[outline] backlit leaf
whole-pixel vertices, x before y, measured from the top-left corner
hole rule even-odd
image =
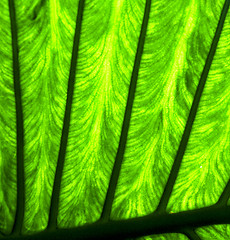
[[[174,240],[197,239],[230,239],[230,208],[228,203],[230,192],[230,25],[229,0],[177,0],[173,1],[159,0],[68,0],[1,0],[0,5],[0,211],[0,239],[170,239]]]

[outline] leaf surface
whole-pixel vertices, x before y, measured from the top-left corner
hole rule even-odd
[[[0,33],[0,134],[0,231],[12,238],[25,239],[29,233],[35,239],[43,238],[52,239],[69,236],[69,239],[136,239],[141,236],[145,239],[227,239],[230,235],[227,201],[230,194],[229,174],[230,132],[230,63],[230,25],[229,0],[191,0],[187,1],[115,0],[110,1],[86,0],[49,0],[24,1],[4,0],[0,3],[1,14]]]

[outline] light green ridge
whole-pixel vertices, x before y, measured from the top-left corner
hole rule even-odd
[[[11,31],[8,0],[4,0],[0,2],[1,15],[0,13],[0,217],[0,231],[6,234],[10,233],[13,226],[16,207],[16,196],[17,192],[16,179],[16,112],[14,91],[13,78],[12,44]]]
[[[145,1],[106,1],[95,1],[86,1],[85,6],[79,50],[79,55],[76,76],[74,96],[72,108],[69,136],[60,195],[60,213],[58,219],[58,227],[71,227],[93,222],[99,219],[104,202],[118,146],[127,98],[131,75],[145,6]]]
[[[21,73],[21,81],[25,134],[25,187],[26,198],[25,207],[25,215],[23,227],[23,233],[27,233],[44,230],[47,225],[51,194],[53,185],[63,121],[63,117],[66,100],[66,94],[69,69],[76,15],[77,11],[76,7],[78,1],[73,2],[72,0],[67,2],[50,0],[52,1],[16,1],[16,10],[18,29],[19,54]],[[36,8],[36,14],[33,12]]]
[[[230,178],[230,161],[229,163],[230,150],[230,73],[230,12],[228,12],[220,39],[212,65],[209,74],[200,105],[200,110],[194,123],[194,127],[182,167],[178,181],[175,185],[175,195],[171,200],[171,204],[175,210],[179,209],[188,210],[186,209],[200,208],[204,206],[208,206],[216,203],[218,199]],[[196,231],[202,239],[213,239],[220,240],[230,238],[230,228],[229,224],[209,226],[202,228],[198,228]],[[189,165],[195,160],[192,159],[196,159],[197,168],[193,168]],[[178,204],[177,198],[183,200]],[[191,172],[186,171],[189,167]],[[207,150],[204,153],[203,149]]]
[[[176,212],[209,206],[217,202],[227,183],[230,177],[230,165],[229,161],[230,147],[230,94],[229,96],[230,88],[229,82],[230,78],[230,36],[230,13],[228,12],[213,61],[209,73],[201,99],[188,144],[183,160],[168,207],[174,212]],[[219,17],[217,14],[213,14],[217,21]],[[217,10],[222,8],[222,4],[219,4]],[[215,25],[211,28],[215,31]]]
[[[200,228],[199,228],[196,230],[199,235],[200,235],[201,239],[210,240],[214,239],[216,240],[220,240],[229,239],[230,237],[230,225],[228,224],[220,224],[222,225],[217,225],[207,226]]]
[[[176,239],[181,240],[188,240],[188,239],[185,235],[177,233],[170,233],[166,234],[159,234],[147,236],[139,238],[131,239],[126,239],[129,240],[175,240],[173,239],[178,240]]]
[[[112,219],[124,219],[132,217],[142,216],[153,212],[156,208],[163,191],[181,139],[191,106],[196,88],[206,60],[215,32],[224,1],[218,1],[218,8],[212,6],[212,11],[216,17],[209,19],[203,6],[203,2],[190,0],[185,2],[178,1],[168,4],[168,1],[153,1],[152,8],[146,39],[145,49],[142,58],[133,109],[126,150],[112,212]],[[189,80],[186,76],[192,76]]]
[[[48,232],[34,237],[60,237],[66,234],[80,236],[103,236],[107,230],[108,236],[119,235],[122,227],[136,233],[132,223],[119,225],[119,221],[109,221],[103,226],[95,222],[100,218],[119,143],[129,88],[145,6],[147,0],[85,0],[79,50],[77,59],[76,76],[67,149],[62,178],[57,222],[59,228],[68,228],[93,223],[81,232],[81,228],[51,233],[47,236]],[[152,2],[144,48],[139,71],[126,148],[111,213],[111,220],[128,219],[143,216],[154,212],[160,200],[179,146],[194,96],[216,29],[225,0],[154,0]],[[19,56],[25,136],[24,162],[25,168],[25,215],[22,234],[40,232],[47,227],[51,197],[63,125],[63,120],[67,96],[67,88],[79,0],[15,0],[18,34]],[[178,176],[167,207],[169,215],[165,215],[163,232],[167,232],[171,217],[177,212],[205,207],[216,203],[230,177],[229,153],[230,149],[230,12],[228,12],[221,37],[214,57]],[[12,46],[8,0],[1,0],[0,5],[0,194],[0,233],[9,234],[13,226],[16,207],[17,188],[16,167],[16,131],[15,96],[13,83]],[[198,228],[189,240],[195,240],[199,234],[201,239],[230,239],[229,223]],[[139,239],[184,240],[189,238],[180,233],[170,233],[147,236]],[[145,226],[151,223],[150,218],[137,222],[136,229],[141,226],[146,232]],[[220,212],[226,218],[225,213],[230,209],[216,209],[215,216]],[[213,217],[207,210],[205,220]],[[190,221],[189,212],[183,220]],[[171,223],[175,223],[183,218],[177,217]],[[194,223],[197,216],[192,214]],[[160,219],[156,216],[154,224]],[[218,222],[225,221],[219,217]],[[174,226],[177,230],[182,228]]]
[[[137,82],[140,65],[144,47],[146,34],[151,6],[151,0],[147,0],[145,6],[144,14],[141,26],[140,34],[137,47],[133,68],[131,77],[130,82],[128,95],[127,99],[125,112],[123,120],[121,132],[119,142],[119,147],[118,147],[112,172],[110,179],[109,184],[100,219],[98,220],[101,222],[105,222],[109,221],[115,193],[117,186],[118,178],[119,180],[120,171],[123,161],[129,128],[132,113],[133,101],[134,101]]]
[[[65,109],[65,113],[63,123],[62,133],[57,163],[53,187],[50,207],[48,224],[46,231],[52,231],[57,229],[57,219],[59,210],[60,192],[64,164],[68,139],[70,122],[72,106],[73,95],[74,91],[75,80],[76,70],[78,55],[80,39],[82,22],[84,9],[85,0],[80,0],[78,6],[78,10],[76,20],[72,51],[70,68],[69,73],[68,85],[67,92],[67,96]]]

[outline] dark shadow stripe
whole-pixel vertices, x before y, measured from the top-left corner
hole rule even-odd
[[[47,229],[55,229],[57,225],[58,206],[59,202],[59,197],[61,181],[63,168],[67,144],[68,136],[70,121],[71,110],[73,95],[75,79],[76,68],[78,55],[79,44],[81,28],[85,0],[79,0],[78,10],[76,24],[74,40],[73,46],[71,63],[69,77],[67,94],[67,98],[63,126],[60,146],[58,159],[55,176],[50,208],[49,219]]]
[[[222,193],[217,203],[215,204],[221,206],[227,205],[230,195],[230,180],[229,180]]]
[[[164,212],[167,206],[172,190],[178,174],[179,170],[185,151],[188,141],[192,127],[197,111],[200,100],[204,87],[209,71],[214,56],[224,23],[228,10],[230,1],[226,0],[222,10],[221,14],[212,44],[206,60],[206,62],[197,88],[192,105],[188,118],[182,138],[180,144],[176,157],[174,162],[166,185],[158,206],[156,210],[158,212]]]
[[[193,229],[184,229],[182,233],[187,236],[190,240],[201,240],[201,239]]]
[[[97,222],[73,228],[61,229],[57,229],[54,231],[45,231],[19,237],[17,240],[61,240],[65,239],[72,240],[114,240],[131,238],[135,238],[157,234],[174,233],[179,233],[186,229],[191,229],[220,224],[229,224],[230,220],[230,206],[222,207],[211,206],[204,208],[171,214],[167,214],[167,213],[151,215],[135,218],[104,222]],[[188,233],[192,237],[192,233]],[[226,232],[226,239],[228,239]],[[7,238],[13,240],[14,238]]]
[[[24,134],[23,119],[22,102],[21,98],[20,77],[19,61],[18,50],[18,46],[17,27],[15,9],[14,0],[8,0],[10,17],[11,25],[12,44],[13,60],[13,68],[14,90],[15,94],[16,116],[17,148],[17,152],[16,156],[17,160],[17,203],[15,219],[12,231],[12,234],[20,234],[22,228],[24,216],[25,198],[24,174]]]
[[[112,205],[117,184],[118,180],[125,149],[130,122],[131,114],[134,98],[137,83],[138,73],[140,66],[141,58],[143,51],[148,22],[149,18],[150,11],[151,5],[151,0],[147,0],[146,2],[144,15],[140,34],[134,65],[132,74],[131,79],[125,112],[124,117],[121,133],[119,145],[117,152],[113,169],[112,174],[110,180],[108,189],[103,208],[100,220],[98,221],[108,221],[111,211]]]

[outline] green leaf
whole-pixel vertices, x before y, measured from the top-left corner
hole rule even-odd
[[[0,142],[0,223],[1,239],[180,239],[230,239],[230,207],[228,203],[230,195],[230,164],[229,160],[230,146],[230,23],[229,0],[178,0],[174,1],[128,0],[34,0],[1,0],[0,5]]]

